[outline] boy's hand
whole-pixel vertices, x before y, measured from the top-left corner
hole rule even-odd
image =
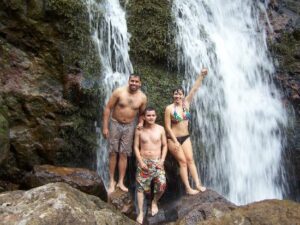
[[[145,170],[148,170],[148,168],[146,164],[142,161],[140,162],[139,163],[140,167]]]
[[[164,160],[162,159],[160,159],[158,163],[158,166],[161,170],[164,166]]]

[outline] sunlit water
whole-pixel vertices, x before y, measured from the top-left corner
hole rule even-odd
[[[91,34],[101,62],[102,70],[101,75],[99,75],[99,79],[101,79],[102,89],[105,94],[103,102],[107,102],[112,92],[115,88],[126,84],[129,76],[133,71],[132,65],[128,55],[129,47],[129,35],[127,31],[127,27],[124,9],[121,6],[118,0],[105,0],[101,1],[93,0],[86,0],[88,10],[90,18],[90,24]],[[107,187],[109,177],[108,176],[108,159],[107,142],[99,131],[99,148],[97,152],[97,169]],[[98,130],[101,131],[102,127]]]
[[[265,12],[267,2],[248,0],[174,0],[172,8],[175,26],[176,43],[178,47],[178,63],[185,76],[184,89],[189,90],[201,68],[206,66],[209,70],[209,75],[204,79],[204,84],[198,92],[193,105],[192,137],[195,155],[204,184],[224,195],[231,201],[238,204],[244,204],[259,200],[273,198],[281,199],[284,194],[284,171],[281,165],[281,158],[283,146],[283,140],[281,132],[286,123],[286,114],[280,101],[280,97],[272,82],[272,75],[275,70],[267,49],[265,26],[268,22]]]

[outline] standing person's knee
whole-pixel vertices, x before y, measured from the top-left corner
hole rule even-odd
[[[110,152],[109,155],[110,158],[114,158],[118,155],[114,152]]]
[[[178,162],[180,167],[187,167],[187,163],[186,159],[180,159]]]
[[[120,159],[123,160],[127,160],[127,154],[123,153],[120,153],[119,156]]]
[[[192,158],[188,158],[187,160],[186,158],[186,163],[189,165],[195,164],[194,159]]]

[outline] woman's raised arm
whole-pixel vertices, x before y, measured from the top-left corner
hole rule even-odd
[[[207,75],[208,71],[207,69],[202,69],[192,88],[186,98],[185,98],[188,103],[190,104],[197,90],[198,90],[202,83],[202,81],[206,75]]]

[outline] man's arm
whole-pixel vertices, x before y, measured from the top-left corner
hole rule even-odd
[[[207,74],[208,73],[207,69],[202,69],[192,88],[186,98],[186,101],[189,103],[191,103],[192,100],[197,90],[198,90],[202,83],[202,81]]]
[[[112,95],[109,100],[107,104],[104,109],[103,115],[103,119],[102,123],[103,127],[103,130],[102,130],[104,138],[108,138],[109,136],[109,131],[108,127],[110,114],[111,113],[111,109],[115,106],[118,100],[118,90],[117,90],[113,92]]]
[[[143,162],[140,152],[140,136],[141,130],[140,132],[137,128],[135,133],[134,140],[134,150],[136,158],[141,167],[141,168],[146,169],[147,169],[147,165]]]
[[[147,98],[144,94],[142,103],[139,109],[139,115],[137,128],[140,129],[142,128],[144,123],[143,116],[144,111],[146,108],[147,102]]]

